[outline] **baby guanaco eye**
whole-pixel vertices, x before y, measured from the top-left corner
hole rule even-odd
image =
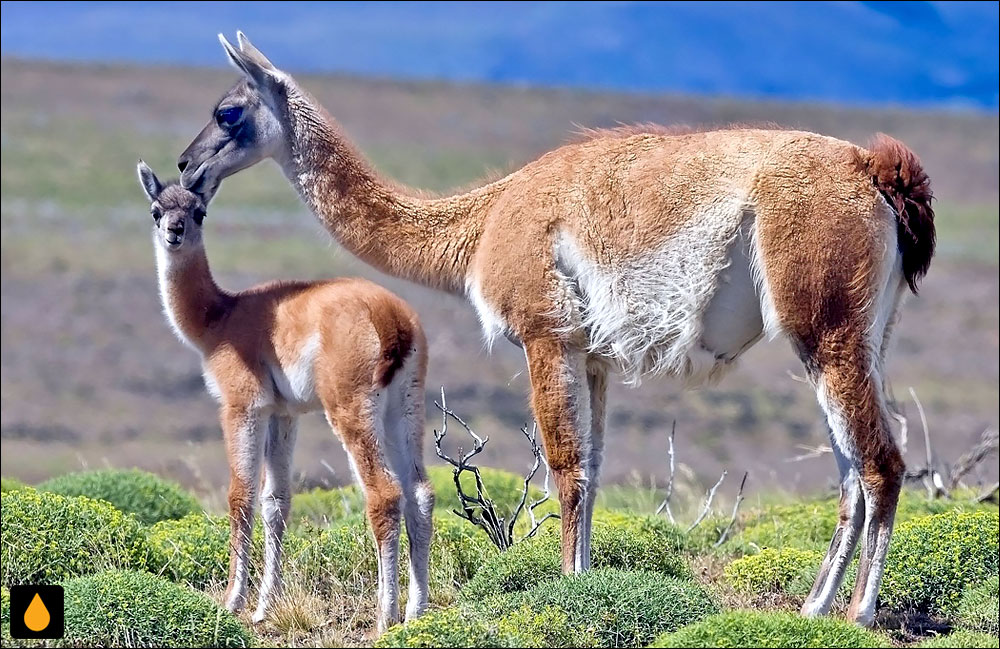
[[[236,124],[242,116],[243,112],[243,107],[234,106],[234,107],[221,108],[216,113],[216,120],[219,125],[223,127],[230,127]]]
[[[154,221],[157,225],[159,223],[162,217],[162,212],[157,206],[151,209],[151,214]]]
[[[198,226],[201,226],[204,219],[206,215],[206,211],[200,208],[193,211],[193,219]]]

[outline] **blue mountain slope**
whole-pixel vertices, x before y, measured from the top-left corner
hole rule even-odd
[[[192,3],[146,2],[3,3],[0,24],[0,49],[6,55],[82,60],[107,60],[214,65],[223,63],[214,34],[244,29],[276,62],[293,70],[330,71],[377,76],[596,87],[634,91],[683,92],[843,102],[965,106],[992,109],[998,108],[998,3],[915,2],[609,3],[472,3]]]

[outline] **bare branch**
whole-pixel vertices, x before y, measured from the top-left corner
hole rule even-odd
[[[736,520],[739,508],[744,499],[743,494],[745,485],[748,478],[748,472],[745,472],[742,480],[735,500],[731,517],[729,522],[714,545],[716,548],[721,546],[727,539]]]
[[[786,459],[785,462],[798,462],[819,457],[832,452],[832,448],[828,445],[811,446],[799,444],[795,447],[805,452],[803,453]]]
[[[913,387],[911,385],[909,392],[917,407],[923,431],[925,445],[926,459],[926,463],[928,467],[933,467],[934,463],[934,456],[930,441],[930,434],[924,409]]]
[[[719,479],[711,489],[707,492],[705,501],[701,510],[698,516],[692,524],[687,528],[686,532],[689,533],[699,525],[705,518],[708,514],[717,491],[723,482],[727,474],[727,471],[723,471]]]
[[[676,420],[673,420],[671,431],[668,441],[669,471],[669,476],[664,500],[657,509],[655,513],[658,515],[662,512],[666,513],[668,520],[673,524],[677,524],[670,507],[670,503],[673,493],[675,477],[675,458],[674,441],[676,430]]]
[[[992,502],[996,504],[1000,502],[1000,482],[997,482],[979,495],[976,500],[977,503]]]
[[[887,405],[890,415],[900,425],[900,448],[902,455],[906,455],[908,444],[908,420],[894,395],[892,388],[887,379],[885,382],[885,390],[887,394]]]
[[[499,514],[494,502],[490,499],[479,468],[469,461],[484,450],[490,438],[478,436],[464,420],[447,407],[445,393],[442,387],[440,403],[434,404],[442,413],[441,429],[434,431],[435,449],[438,456],[453,466],[453,478],[462,511],[452,510],[456,515],[482,528],[494,544],[503,552],[517,542],[535,534],[542,524],[550,518],[559,518],[556,514],[548,514],[539,521],[535,518],[534,509],[549,499],[549,468],[537,440],[535,427],[529,432],[526,425],[520,430],[530,444],[534,460],[532,465],[525,475],[523,487],[519,502],[509,520]],[[449,418],[457,423],[473,438],[473,449],[465,454],[460,446],[457,459],[449,456],[443,450],[442,443],[447,434]],[[546,469],[545,488],[541,498],[526,505],[530,488],[530,482],[543,463]],[[528,533],[519,539],[514,537],[514,528],[519,517],[526,509],[530,518],[531,527]],[[462,472],[471,472],[475,478],[476,494],[472,495],[465,492],[461,482]]]
[[[951,478],[949,482],[949,490],[953,490],[959,486],[963,477],[984,460],[997,452],[1000,445],[1000,437],[997,430],[985,429],[981,435],[980,441],[958,459],[949,471]]]

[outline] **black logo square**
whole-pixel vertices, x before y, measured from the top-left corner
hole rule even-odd
[[[12,637],[18,639],[58,639],[64,636],[64,591],[62,586],[50,585],[21,585],[10,587],[10,632]]]

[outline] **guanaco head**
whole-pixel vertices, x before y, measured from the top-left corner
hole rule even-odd
[[[151,213],[154,224],[154,241],[168,251],[175,252],[182,249],[194,249],[202,244],[202,224],[206,214],[207,205],[213,196],[184,189],[176,180],[165,184],[160,181],[150,167],[140,159],[137,168],[140,183],[151,205]]]
[[[178,167],[181,172],[180,182],[186,188],[198,191],[215,191],[222,179],[269,157],[278,157],[285,151],[286,143],[283,127],[289,87],[294,83],[288,75],[275,68],[267,58],[249,42],[242,32],[238,32],[239,49],[234,48],[221,33],[219,39],[231,64],[245,77],[221,98],[215,107],[208,123],[178,158]]]

